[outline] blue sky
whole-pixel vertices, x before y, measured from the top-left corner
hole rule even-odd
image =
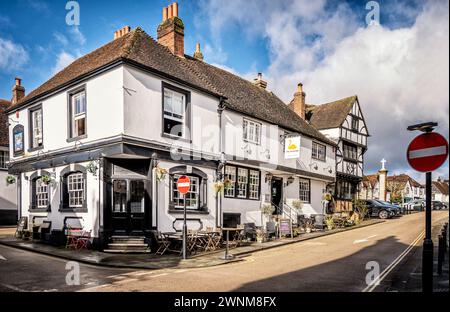
[[[408,1],[386,0],[380,1],[380,26],[370,28],[366,23],[366,1],[319,1],[223,0],[180,0],[180,15],[186,26],[185,48],[188,55],[193,53],[196,42],[201,42],[206,61],[230,70],[250,79],[262,71],[271,89],[285,101],[289,100],[298,82],[304,82],[308,102],[321,103],[358,93],[372,136],[367,159],[367,171],[377,170],[381,158],[386,158],[396,172],[408,170],[404,158],[404,148],[412,135],[403,132],[407,124],[426,118],[439,120],[442,126],[441,130],[448,136],[448,87],[441,86],[448,81],[448,58],[442,54],[448,51],[448,1]],[[79,28],[66,25],[66,0],[17,0],[13,1],[0,1],[0,98],[10,98],[14,77],[20,75],[28,92],[37,87],[75,58],[85,54],[112,40],[114,31],[126,25],[143,28],[151,36],[156,37],[156,29],[161,20],[161,8],[173,2],[168,0],[136,1],[100,1],[79,0],[81,17]],[[426,115],[414,113],[415,101],[424,92],[415,94],[419,85],[428,88],[426,92],[432,94],[424,105],[429,105]],[[392,126],[385,125],[386,117],[392,117]],[[448,164],[439,174],[448,176]],[[424,83],[422,77],[431,72],[432,76]],[[427,59],[439,60],[439,66]],[[419,46],[425,42],[429,50]],[[433,81],[434,77],[443,83]],[[401,136],[392,135],[401,132]]]

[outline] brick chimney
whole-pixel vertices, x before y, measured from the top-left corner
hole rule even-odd
[[[178,16],[178,12],[179,8],[177,2],[176,2],[167,7],[163,8],[163,17],[162,22],[159,26],[157,32],[158,43],[167,47],[174,54],[181,57],[184,57],[184,25],[182,20]]]
[[[305,119],[305,115],[306,107],[305,99],[306,95],[303,91],[303,84],[299,82],[297,90],[298,91],[294,94],[294,98],[290,106],[291,109],[298,115],[302,118]]]
[[[258,73],[258,77],[254,79],[254,80],[253,84],[263,89],[266,89],[267,87],[267,82],[262,79],[262,73]]]
[[[116,31],[115,30],[114,36],[114,40],[115,40],[122,37],[127,34],[131,31],[131,27],[130,26],[127,26],[123,27],[123,28]]]
[[[21,99],[25,97],[25,89],[21,84],[22,79],[17,77],[15,79],[15,84],[12,90],[12,98],[11,102],[13,106],[14,105],[20,101]]]
[[[195,58],[202,61],[204,60],[204,57],[201,51],[200,43],[197,43],[196,46],[196,50],[193,56]]]

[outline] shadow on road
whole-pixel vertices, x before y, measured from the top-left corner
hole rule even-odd
[[[342,258],[327,262],[318,264],[299,270],[248,283],[234,290],[237,291],[276,291],[280,292],[287,291],[318,292],[359,292],[367,286],[366,281],[366,276],[371,273],[372,267],[365,268],[369,261],[376,261],[380,267],[380,273],[394,261],[400,253],[409,246],[399,242],[394,236],[390,236],[361,249],[357,252]],[[291,256],[302,257],[302,254],[291,254]]]

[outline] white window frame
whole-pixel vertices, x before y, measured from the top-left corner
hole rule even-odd
[[[8,163],[10,158],[9,153],[9,151],[6,151],[0,150],[0,169],[7,169],[7,163]]]
[[[312,144],[312,158],[325,162],[326,160],[326,145],[318,143],[313,141]],[[320,150],[323,149],[323,153],[320,153]],[[322,156],[324,157],[321,157]]]
[[[309,179],[299,178],[299,200],[303,202],[304,203],[310,203],[311,199],[311,182]]]
[[[249,170],[245,168],[239,168],[238,166],[237,173],[237,198],[239,198],[246,199],[247,197],[248,188]],[[242,195],[241,193],[242,190]]]
[[[79,172],[75,173],[72,173],[67,176],[67,182],[68,200],[68,204],[70,208],[79,208],[83,207],[84,201],[85,183],[84,174]]]
[[[190,189],[186,195],[181,195],[178,190],[176,185],[178,180],[182,175],[178,174],[174,174],[173,177],[172,202],[173,201],[175,209],[184,209],[184,202],[185,198],[187,199],[186,208],[188,210],[199,210],[200,208],[200,178],[195,176],[188,176],[190,180],[191,184]],[[187,204],[189,202],[193,203],[191,202],[195,199],[195,205]]]
[[[249,199],[253,199],[255,200],[259,199],[260,178],[260,172],[256,170],[249,170]]]
[[[181,138],[186,138],[186,108],[187,98],[186,94],[179,92],[173,90],[165,86],[163,97],[163,119],[174,120],[172,121],[180,122],[182,126],[181,133]],[[181,115],[174,110],[173,100],[177,96],[181,97],[182,105],[182,110]],[[180,137],[180,136],[169,133],[164,129],[164,133],[168,135],[176,137]],[[165,100],[170,99],[170,104]]]
[[[30,124],[31,130],[31,148],[38,148],[43,146],[43,116],[42,107],[30,111],[31,115],[31,126]]]
[[[70,102],[71,108],[71,138],[75,138],[87,135],[87,104],[86,93],[84,89],[71,95],[70,99],[71,103]],[[77,126],[77,122],[84,119],[84,133],[80,134]],[[77,112],[77,102],[76,104],[77,99],[84,99],[84,103],[81,103],[83,110]]]
[[[237,168],[234,166],[227,166],[229,165],[225,166],[225,179],[229,179],[230,180],[230,184],[228,188],[225,188],[224,192],[224,196],[227,197],[235,197],[236,187]]]
[[[262,124],[258,122],[251,120],[252,119],[243,118],[243,140],[250,143],[257,144],[257,145],[261,144],[262,126]]]
[[[43,208],[47,208],[49,204],[49,185],[42,182],[42,178],[40,178],[35,181],[35,184],[36,208],[40,209]]]

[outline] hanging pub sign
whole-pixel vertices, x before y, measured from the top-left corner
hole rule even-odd
[[[21,125],[16,125],[13,129],[13,148],[14,154],[15,156],[20,155],[24,153],[24,127]]]
[[[285,159],[296,159],[300,157],[300,140],[301,140],[300,136],[292,136],[290,137],[286,137],[285,140]]]

